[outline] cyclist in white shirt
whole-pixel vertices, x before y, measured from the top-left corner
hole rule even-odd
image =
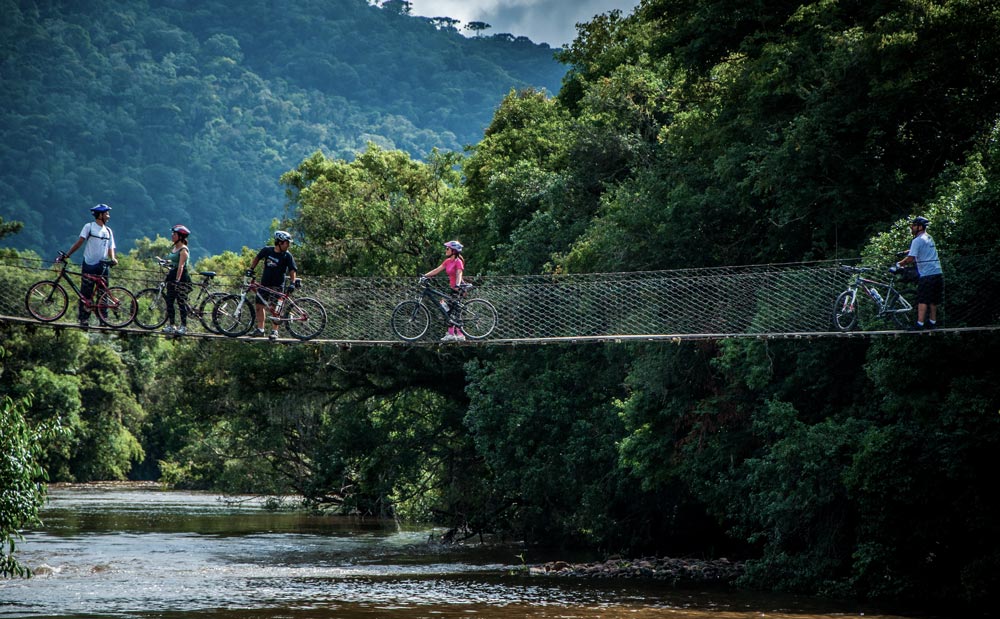
[[[111,207],[105,204],[99,204],[90,209],[95,220],[84,225],[76,242],[63,257],[57,258],[57,262],[67,258],[83,245],[82,273],[101,276],[108,283],[107,264],[117,264],[115,253],[116,247],[112,230],[107,224],[110,217]],[[81,294],[88,299],[92,298],[95,286],[93,280],[83,278],[81,286]],[[81,326],[88,326],[90,313],[81,299],[79,306],[79,322]]]

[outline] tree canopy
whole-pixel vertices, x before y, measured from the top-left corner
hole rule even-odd
[[[406,1],[374,7],[364,0],[308,0],[286,5],[262,1],[243,2],[236,12],[228,2],[141,0],[125,6],[105,0],[84,3],[2,0],[0,32],[0,218],[24,222],[22,233],[3,243],[47,255],[76,236],[92,205],[106,202],[114,208],[113,228],[125,252],[134,239],[168,234],[169,226],[181,222],[193,230],[190,241],[196,257],[257,244],[285,207],[277,177],[317,150],[347,160],[371,143],[424,158],[436,150],[458,152],[481,137],[496,101],[511,88],[534,87],[556,91],[564,71],[548,46],[486,38],[471,39],[399,9]]]
[[[25,332],[4,341],[13,352],[0,381],[5,394],[26,383],[34,395],[25,416],[73,421],[69,447],[46,452],[59,477],[123,474],[150,475],[186,487],[300,493],[312,505],[349,513],[431,519],[452,528],[450,537],[483,535],[616,553],[722,554],[747,560],[747,586],[928,605],[936,602],[989,608],[1000,583],[1000,533],[993,472],[1000,441],[1000,367],[992,360],[996,334],[801,341],[734,340],[589,346],[393,348],[279,347],[228,341],[208,346],[154,340],[99,342],[106,350],[86,351],[74,341],[69,359],[54,354],[45,334]],[[462,156],[446,148],[417,154],[373,139],[351,156],[314,148],[281,176],[304,273],[379,277],[422,272],[440,260],[439,242],[457,236],[468,246],[467,259],[483,274],[609,272],[860,257],[883,266],[907,239],[907,219],[925,213],[943,257],[974,266],[947,270],[944,312],[974,295],[995,313],[1000,297],[991,266],[1000,255],[1000,243],[991,231],[1000,185],[999,15],[990,3],[971,0],[915,0],[908,3],[644,0],[633,14],[608,13],[580,26],[574,43],[557,54],[569,69],[557,96],[535,88],[505,88],[480,138]],[[115,376],[115,386],[91,384],[88,371]],[[220,37],[212,45],[236,54],[231,40]],[[222,265],[240,264],[233,254],[212,258]]]

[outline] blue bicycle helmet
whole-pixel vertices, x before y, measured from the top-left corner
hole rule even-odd
[[[922,216],[918,216],[912,220],[910,225],[919,225],[926,228],[930,224],[930,220]]]
[[[95,216],[101,213],[106,212],[111,210],[111,207],[105,204],[98,204],[90,209]]]
[[[461,253],[463,249],[463,245],[457,240],[452,240],[444,243],[444,247],[449,248],[458,253]]]

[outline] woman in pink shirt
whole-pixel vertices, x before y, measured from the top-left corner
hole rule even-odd
[[[450,288],[456,293],[463,280],[464,262],[461,256],[463,245],[457,240],[445,242],[445,258],[439,266],[425,274],[424,278],[430,278],[444,271],[448,274]],[[465,336],[457,326],[450,325],[447,333],[441,341],[458,340],[465,340]]]

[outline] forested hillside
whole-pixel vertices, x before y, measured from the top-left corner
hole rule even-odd
[[[350,157],[371,142],[422,158],[436,149],[459,151],[480,139],[497,103],[511,88],[534,87],[557,91],[565,68],[554,60],[552,48],[508,35],[467,39],[446,21],[408,16],[392,3],[384,9],[362,0],[300,0],[284,3],[262,1],[139,0],[135,2],[2,0],[0,27],[0,218],[25,222],[22,233],[7,243],[47,255],[72,242],[94,203],[111,203],[117,239],[126,250],[134,239],[165,234],[170,225],[181,221],[197,232],[190,238],[198,256],[256,244],[264,238],[273,219],[284,215],[284,198],[277,177],[317,150],[336,157]]]
[[[1000,364],[996,364],[997,332],[933,332],[870,337],[587,345],[352,348],[85,336],[7,325],[0,388],[18,399],[7,415],[24,414],[34,428],[61,422],[62,435],[46,438],[43,463],[55,480],[139,476],[187,487],[302,494],[316,508],[348,513],[432,520],[453,528],[453,534],[619,553],[745,558],[744,586],[901,602],[927,612],[940,602],[956,615],[976,607],[994,612],[1000,581],[1000,515],[995,498],[1000,434]],[[506,95],[470,152],[418,156],[373,145],[354,157],[314,154],[283,173],[300,269],[309,275],[414,276],[439,264],[442,239],[461,238],[469,271],[475,274],[605,272],[862,257],[865,264],[882,270],[909,241],[908,219],[924,214],[946,265],[942,318],[971,296],[1000,313],[1000,241],[993,231],[1000,191],[1000,14],[992,1],[916,0],[904,3],[695,0],[644,0],[632,16],[604,15],[582,26],[574,45],[559,54],[570,71],[557,97],[526,88]],[[248,258],[227,255],[202,264],[237,274]]]

